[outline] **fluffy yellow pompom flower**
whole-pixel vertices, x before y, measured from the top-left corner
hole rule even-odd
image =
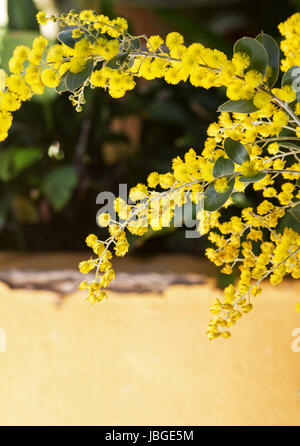
[[[69,63],[69,68],[71,72],[75,74],[80,72],[84,70],[86,66],[87,61],[81,57],[72,57]]]
[[[28,100],[31,96],[31,90],[27,84],[22,76],[18,74],[15,74],[8,77],[6,82],[8,87],[10,91],[15,93],[20,97],[22,101],[24,101]]]
[[[90,10],[82,10],[79,15],[79,19],[84,22],[89,22],[95,20],[95,16],[94,11]]]
[[[280,32],[285,38],[280,45],[285,57],[281,62],[281,68],[283,72],[287,71],[291,67],[296,65],[300,66],[300,42],[298,37],[300,24],[300,12],[294,14],[285,21],[278,26]]]
[[[37,22],[40,24],[45,25],[46,25],[49,19],[46,17],[46,13],[42,11],[39,11],[36,15]]]
[[[107,32],[110,36],[114,38],[117,37],[127,31],[128,27],[128,23],[127,23],[126,19],[125,19],[121,17],[117,17],[117,18],[111,21],[110,24],[112,26],[108,27]]]
[[[276,142],[269,144],[267,149],[270,154],[274,155],[279,152],[280,148],[279,144]]]
[[[89,56],[90,52],[90,45],[89,41],[85,39],[81,39],[81,40],[75,43],[74,50],[74,56],[76,57],[80,57],[85,58]]]
[[[296,92],[293,90],[291,85],[285,85],[280,88],[273,88],[272,91],[273,94],[283,101],[289,103],[289,102],[293,102],[296,98]]]
[[[256,70],[249,70],[245,75],[245,81],[248,87],[252,89],[256,88],[262,81],[262,73],[261,73]]]
[[[147,48],[151,51],[156,51],[161,47],[164,42],[162,38],[158,35],[154,35],[149,38],[148,39],[147,44]]]
[[[86,237],[86,244],[87,246],[92,248],[98,241],[98,237],[94,234],[91,234]]]
[[[218,178],[215,182],[214,186],[215,190],[219,193],[223,193],[227,190],[228,186],[228,182],[226,178],[224,177],[220,178]]]
[[[147,181],[149,187],[154,188],[158,185],[159,181],[159,174],[157,172],[153,172],[148,176]]]
[[[95,70],[92,74],[90,78],[90,80],[91,84],[95,87],[100,87],[104,88],[107,85],[109,77],[105,76],[105,70],[101,69],[102,70]]]
[[[0,110],[8,111],[10,112],[15,111],[19,109],[21,105],[21,101],[18,95],[12,92],[6,91],[8,92],[2,93],[0,95]]]
[[[56,88],[58,85],[60,81],[60,76],[58,72],[50,68],[46,68],[48,69],[43,70],[41,74],[41,79],[44,85],[51,88]]]
[[[107,213],[101,213],[103,214],[99,214],[98,218],[97,216],[97,221],[99,225],[103,227],[107,227],[110,223],[111,219],[110,215]]]
[[[87,261],[83,261],[79,263],[79,268],[80,272],[84,274],[88,274],[91,271],[96,267],[96,265],[93,259],[91,259]]]
[[[232,62],[238,71],[242,71],[246,69],[250,64],[250,58],[247,53],[237,52],[233,55]]]
[[[47,63],[57,63],[61,61],[64,55],[64,53],[62,45],[57,44],[50,47],[47,54],[47,60],[46,58]]]
[[[42,36],[39,36],[34,39],[32,46],[33,49],[39,51],[43,51],[46,47],[48,44],[48,39]]]
[[[28,46],[24,45],[18,45],[15,49],[13,53],[13,57],[17,60],[21,62],[24,62],[27,58],[29,54],[30,50],[30,49]]]
[[[166,43],[167,47],[171,50],[175,48],[175,49],[177,48],[184,43],[184,39],[182,35],[180,33],[176,32],[172,32],[168,34],[166,38]]]
[[[253,162],[249,161],[245,161],[239,168],[240,172],[246,177],[252,177],[258,174],[258,171],[254,166]]]
[[[272,99],[270,95],[266,92],[260,91],[254,95],[253,102],[256,107],[260,109],[261,108],[270,103]]]
[[[110,60],[117,55],[120,49],[120,47],[119,42],[115,40],[110,40],[112,41],[107,41],[107,43],[103,49],[102,56],[105,60]]]
[[[72,37],[75,39],[80,38],[83,33],[83,31],[78,28],[77,28],[75,29],[74,29],[72,33]]]

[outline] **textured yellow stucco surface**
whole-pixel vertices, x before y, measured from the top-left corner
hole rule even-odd
[[[228,340],[207,341],[204,331],[209,318],[208,308],[212,298],[220,293],[210,280],[206,285],[187,286],[179,285],[169,287],[162,295],[110,294],[110,300],[93,308],[84,301],[84,293],[78,292],[65,298],[61,304],[55,292],[12,290],[0,283],[0,327],[6,331],[6,353],[0,353],[0,425],[174,425],[283,425],[300,424],[300,354],[291,350],[292,329],[300,326],[300,318],[294,310],[300,294],[300,287],[295,281],[287,282],[276,288],[266,285],[263,294],[256,299],[254,311],[242,320],[233,330],[233,337]],[[195,259],[176,259],[176,268],[183,262],[197,270]],[[38,261],[39,266],[49,264],[43,255]],[[170,266],[172,259],[164,258],[162,264]]]

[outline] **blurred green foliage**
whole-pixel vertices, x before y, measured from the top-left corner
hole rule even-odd
[[[121,100],[113,100],[101,89],[89,90],[86,105],[81,113],[76,113],[66,95],[60,95],[48,90],[42,97],[35,97],[18,111],[9,138],[0,146],[0,235],[2,249],[26,248],[31,250],[72,249],[84,249],[84,236],[96,229],[95,217],[97,212],[96,197],[100,191],[109,190],[117,194],[119,183],[126,183],[130,186],[144,180],[151,171],[168,172],[172,157],[184,154],[191,146],[200,152],[205,139],[207,125],[216,119],[218,106],[225,101],[223,89],[200,90],[186,84],[175,86],[156,80],[151,82],[139,82],[136,89]],[[129,2],[149,9],[162,26],[162,33],[175,29],[183,33],[188,41],[198,40],[212,47],[219,48],[230,54],[234,41],[244,35],[257,35],[261,30],[261,22],[265,23],[265,32],[276,33],[276,24],[295,11],[296,3],[291,1],[285,9],[282,2],[234,1],[186,2],[183,8],[174,8],[175,3],[162,1],[150,2]],[[32,0],[9,0],[9,25],[1,32],[0,53],[1,66],[6,68],[14,48],[20,43],[30,44],[39,31],[34,18],[36,7]],[[182,233],[183,229],[170,228],[159,233],[150,232],[135,242],[136,248],[143,246],[142,252],[165,250],[185,250],[202,254],[206,246],[202,239],[185,239]],[[111,16],[118,15],[118,2],[110,0],[55,0],[55,6],[61,11],[84,8],[98,9]],[[235,194],[236,210],[256,200],[255,195]],[[128,2],[122,1],[122,12]],[[234,208],[226,212],[236,212]],[[131,23],[133,31],[135,24]]]

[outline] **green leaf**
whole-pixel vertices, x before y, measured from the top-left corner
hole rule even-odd
[[[41,148],[35,147],[16,147],[12,146],[7,148],[0,151],[0,179],[3,181],[9,181],[18,175],[22,171],[29,167],[36,162],[41,158],[43,152]]]
[[[218,109],[218,111],[223,112],[246,113],[251,113],[255,112],[259,110],[253,103],[252,100],[244,100],[240,99],[242,100],[230,100],[221,105]]]
[[[250,70],[256,70],[260,72],[264,77],[268,63],[268,56],[267,52],[262,44],[258,40],[251,38],[247,37],[243,37],[236,42],[233,49],[234,53],[239,52],[246,53],[250,58],[250,64],[245,71],[246,72]]]
[[[73,73],[69,70],[66,76],[65,83],[68,90],[72,92],[76,90],[80,87],[81,87],[84,82],[88,79],[91,74],[93,70],[93,61],[89,60],[86,65],[85,69],[79,73]]]
[[[66,79],[69,71],[67,71],[61,78],[59,85],[54,89],[60,94],[69,90],[68,89],[66,82]]]
[[[234,178],[229,181],[228,182],[228,186],[227,190],[223,193],[220,193],[216,191],[214,187],[214,183],[207,187],[204,194],[204,209],[208,211],[213,211],[217,210],[223,206],[227,201],[231,195],[234,185],[235,180]]]
[[[62,43],[74,49],[76,43],[82,39],[82,36],[78,38],[74,38],[72,37],[73,31],[77,27],[73,27],[70,29],[62,31],[57,35],[57,39]]]
[[[36,162],[41,159],[42,155],[43,152],[41,148],[35,147],[14,147],[13,150],[13,160],[15,173],[19,174],[18,173],[30,166]]]
[[[234,163],[229,159],[223,157],[219,157],[221,158],[218,158],[214,165],[213,170],[213,176],[216,178],[223,176],[232,174],[234,170]]]
[[[57,211],[61,211],[71,198],[72,193],[77,184],[78,178],[77,173],[73,166],[66,165],[57,167],[47,174],[44,179],[43,186],[43,190],[46,196],[49,200],[53,207]]]
[[[296,79],[299,77],[300,77],[300,67],[295,65],[295,66],[290,67],[284,74],[282,78],[281,84],[282,86],[287,85],[291,85],[294,81]],[[300,82],[300,78],[299,81],[297,82]]]
[[[259,181],[265,177],[266,175],[266,173],[264,172],[259,172],[255,175],[250,177],[244,176],[240,176],[239,179],[242,182],[251,183]]]
[[[283,233],[283,232],[286,227],[291,228],[295,231],[300,234],[300,226],[298,221],[292,215],[290,211],[289,211],[280,219],[278,220],[277,231],[281,233]]]
[[[226,138],[224,142],[224,149],[228,157],[237,164],[241,165],[242,164],[246,161],[250,161],[250,158],[247,150],[243,144],[230,138]]]
[[[128,49],[131,51],[136,51],[140,50],[141,46],[141,43],[139,38],[135,38],[135,39],[129,41],[129,45]]]
[[[275,40],[269,35],[262,32],[256,38],[264,47],[267,53],[268,57],[268,64],[272,70],[272,74],[267,80],[268,86],[272,87],[275,83],[278,77],[279,71],[280,55],[280,51],[278,46]]]
[[[116,56],[107,62],[106,65],[108,68],[115,69],[120,69],[125,62],[128,56],[128,55],[127,51],[126,53],[121,53]]]
[[[253,200],[241,192],[235,192],[233,193],[232,194],[232,199],[235,205],[241,208],[249,207],[253,207],[254,205],[254,204]]]
[[[289,210],[290,214],[293,216],[296,221],[300,223],[300,203],[290,209]]]
[[[299,150],[300,148],[300,146],[298,144],[291,142],[278,141],[278,143],[281,147],[291,149]],[[292,153],[291,154],[292,156]]]

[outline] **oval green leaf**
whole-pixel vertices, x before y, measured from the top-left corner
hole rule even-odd
[[[282,86],[287,85],[291,85],[299,76],[300,78],[300,67],[295,65],[295,66],[290,67],[283,75],[281,84]]]
[[[60,94],[66,91],[68,91],[68,88],[66,84],[66,78],[69,72],[68,70],[61,78],[59,85],[54,89]]]
[[[77,38],[73,38],[72,36],[73,30],[77,27],[73,27],[72,29],[65,30],[60,32],[57,36],[57,39],[62,43],[74,49],[76,42],[77,42],[83,38],[81,37]]]
[[[243,37],[236,42],[233,49],[234,53],[239,52],[246,53],[250,58],[250,64],[245,71],[246,72],[250,70],[256,70],[260,72],[264,77],[268,63],[268,56],[267,52],[264,47],[260,42],[255,39],[247,37]]]
[[[214,183],[207,187],[204,194],[204,209],[211,212],[217,210],[223,206],[227,201],[231,195],[233,190],[235,180],[234,178],[229,181],[228,182],[228,186],[227,190],[223,193],[220,193],[216,191],[214,187]]]
[[[125,53],[121,53],[116,56],[107,62],[106,65],[108,68],[115,69],[120,69],[125,62],[128,56],[128,54],[126,51]]]
[[[237,164],[241,165],[242,164],[246,161],[250,161],[250,158],[247,150],[243,144],[230,138],[226,138],[224,142],[224,149],[228,157]]]
[[[296,220],[292,215],[290,211],[288,211],[283,217],[278,220],[278,224],[276,228],[276,231],[280,233],[284,233],[283,232],[286,227],[291,228],[296,232],[300,234],[300,228],[299,221]]]
[[[300,223],[300,203],[298,204],[290,209],[289,208],[289,213],[293,216],[296,221]]]
[[[221,158],[218,158],[214,165],[213,170],[213,176],[216,178],[232,174],[234,170],[234,163],[229,159],[223,157],[219,157]]]
[[[255,112],[259,110],[253,103],[251,100],[230,100],[222,104],[218,109],[218,111],[223,112],[244,113],[250,113],[248,114]]]
[[[140,50],[141,46],[141,43],[139,38],[136,38],[129,41],[129,48],[127,48],[131,51],[136,51]]]
[[[279,48],[275,40],[269,35],[262,32],[256,38],[264,47],[267,53],[268,57],[268,64],[272,70],[271,76],[266,80],[268,86],[272,87],[275,83],[278,77],[279,72],[280,52]]]
[[[241,182],[250,183],[256,182],[261,180],[262,179],[266,176],[266,173],[264,172],[258,172],[257,174],[251,177],[244,176],[240,176],[239,179]]]

